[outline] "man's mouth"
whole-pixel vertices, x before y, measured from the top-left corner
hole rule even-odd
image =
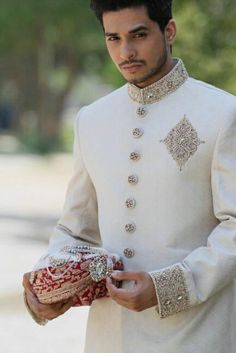
[[[123,70],[130,72],[134,72],[138,70],[143,64],[141,63],[131,63],[133,64],[128,64],[120,65],[120,68]]]

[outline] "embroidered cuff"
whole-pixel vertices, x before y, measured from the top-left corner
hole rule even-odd
[[[185,310],[190,307],[189,302],[189,296],[184,276],[183,270],[180,264],[178,264],[169,267],[163,270],[149,272],[150,275],[153,281],[156,292],[158,303],[158,307],[157,309],[159,313],[161,318],[165,318],[169,316]]]
[[[48,320],[46,319],[41,319],[37,317],[31,309],[27,301],[26,295],[25,291],[23,294],[24,302],[26,308],[28,312],[35,322],[41,326],[45,326],[47,324]]]

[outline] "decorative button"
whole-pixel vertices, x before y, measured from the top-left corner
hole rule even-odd
[[[134,130],[133,128],[132,134],[134,138],[139,138],[143,135],[143,131],[141,129],[137,128],[135,128]]]
[[[137,116],[141,118],[143,118],[147,115],[147,111],[148,112],[146,107],[141,106],[139,107],[138,108],[136,112]]]
[[[136,201],[134,199],[130,198],[128,198],[125,203],[127,208],[133,209],[133,207],[134,209],[136,205]]]
[[[136,185],[138,182],[138,176],[134,175],[130,175],[129,177],[128,175],[128,182],[133,185]]]
[[[124,252],[125,257],[130,258],[134,257],[135,253],[136,252],[132,249],[128,248],[125,248],[123,254]]]
[[[136,228],[135,224],[133,223],[129,223],[125,225],[125,228],[126,232],[131,233],[135,232]]]
[[[134,161],[138,161],[141,157],[139,153],[137,152],[134,152],[130,153],[130,160]]]

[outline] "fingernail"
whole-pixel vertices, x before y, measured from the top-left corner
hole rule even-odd
[[[112,278],[117,277],[115,278],[119,278],[121,271],[113,271],[111,275]]]

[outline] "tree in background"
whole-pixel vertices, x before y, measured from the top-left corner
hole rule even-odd
[[[190,72],[193,76],[236,94],[236,42],[235,38],[236,34],[236,5],[235,0],[175,0],[175,13],[178,25],[178,34],[176,43],[174,47],[174,54],[183,58]]]
[[[101,37],[98,33],[98,23],[89,9],[87,1],[81,0],[20,0],[10,0],[12,1],[2,0],[0,14],[0,50],[1,54],[0,63],[1,74],[0,83],[10,79],[15,82],[19,93],[17,103],[18,113],[21,118],[26,114],[30,117],[28,123],[18,126],[27,136],[27,128],[34,139],[35,147],[39,146],[43,149],[47,149],[57,145],[59,133],[59,123],[65,101],[79,74],[88,70],[96,72],[104,56],[104,45]]]
[[[18,95],[15,103],[21,122],[27,113],[30,117],[27,124],[20,124],[17,128],[32,137],[36,146],[40,146],[46,150],[57,144],[59,135],[60,121],[65,102],[79,75],[88,72],[100,75],[106,81],[116,86],[123,84],[123,79],[112,63],[106,52],[101,28],[89,8],[89,0],[15,0],[2,0],[0,14],[0,84],[2,88],[5,81],[11,81]],[[182,58],[193,77],[206,81],[236,94],[236,43],[235,39],[236,29],[236,9],[235,0],[174,0],[174,12],[178,27],[178,35],[173,50],[173,54]]]

